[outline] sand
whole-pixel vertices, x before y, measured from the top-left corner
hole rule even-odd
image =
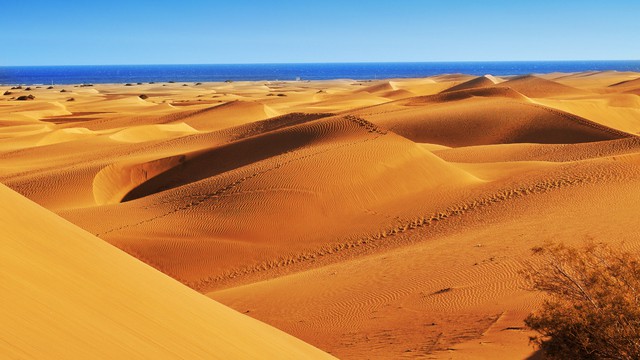
[[[17,346],[36,357],[41,349],[73,339],[84,344],[75,357],[107,348],[115,358],[193,350],[193,356],[211,357],[203,340],[225,330],[226,357],[267,356],[363,358],[525,358],[535,355],[522,319],[541,302],[541,294],[526,291],[520,271],[531,258],[531,249],[549,240],[577,244],[595,239],[638,250],[637,220],[640,174],[640,73],[594,72],[511,77],[444,75],[418,79],[263,82],[71,86],[33,89],[34,101],[13,101],[25,91],[0,97],[0,181],[23,197],[2,188],[4,203],[16,208],[21,218],[3,216],[5,235],[31,243],[33,255],[8,247],[16,260],[4,265],[6,276],[22,276],[36,288],[55,289],[40,298],[9,283],[11,313],[29,313],[29,324],[40,324],[36,337],[45,345],[22,343],[20,334],[2,333],[0,350],[9,354]],[[98,315],[109,323],[142,335],[126,341],[103,336],[104,329],[85,325]],[[152,327],[149,322],[170,320],[178,324],[175,329]],[[82,293],[61,303],[57,300],[82,284]],[[43,273],[23,275],[26,260]],[[156,309],[141,306],[157,296],[163,299]],[[49,330],[58,325],[68,330],[54,337]],[[168,338],[174,348],[156,348]],[[27,235],[28,223],[42,224]],[[113,298],[99,297],[105,286]],[[69,262],[68,257],[86,259],[79,263]],[[36,330],[25,326],[22,337]]]
[[[254,358],[263,357],[296,359],[305,358],[333,358],[321,351],[293,337],[208,299],[5,187],[0,184],[0,198],[5,205],[0,210],[2,240],[0,247],[2,304],[0,338],[0,352],[3,358],[30,359],[173,359],[178,358],[205,359]]]

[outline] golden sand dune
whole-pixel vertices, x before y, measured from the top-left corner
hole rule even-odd
[[[507,86],[529,97],[537,98],[556,97],[563,97],[588,94],[587,91],[535,76],[530,75],[512,78],[498,85],[501,86]]]
[[[232,101],[234,102],[227,103],[195,112],[193,114],[183,115],[179,117],[179,121],[183,122],[199,130],[217,130],[272,117],[279,115],[276,111],[262,104],[254,102]]]
[[[218,359],[241,358],[332,358],[320,351],[284,333],[211,301],[64,220],[0,185],[0,199],[7,205],[0,209],[2,241],[0,245],[2,305],[0,312],[0,352],[3,358],[38,359],[112,359],[116,358],[139,359],[160,358]]]
[[[496,97],[501,98],[508,98],[528,101],[528,98],[522,94],[508,87],[482,87],[478,88],[473,88],[450,91],[446,90],[438,94],[425,96],[414,97],[393,104],[414,105],[420,105],[440,103],[444,103],[461,100],[477,97],[486,98]]]
[[[635,78],[637,79],[623,81],[612,85],[609,87],[617,91],[621,91],[625,93],[632,94],[640,95],[640,78]]]
[[[113,358],[160,357],[167,352],[190,357],[281,357],[279,351],[296,358],[325,355],[295,339],[231,311],[173,281],[102,242],[110,243],[201,293],[341,358],[525,358],[533,353],[522,319],[542,301],[538,295],[524,290],[520,271],[531,256],[531,248],[550,240],[576,244],[592,239],[639,249],[636,215],[640,201],[640,100],[637,73],[591,72],[497,78],[452,74],[416,79],[178,84],[106,85],[32,90],[37,99],[21,102],[0,96],[0,182],[89,232],[85,232],[2,188],[0,194],[5,206],[5,265],[6,319],[22,326],[2,333],[3,353],[14,351],[62,351],[60,345],[78,341],[77,358],[100,352]],[[35,284],[32,288],[19,287],[17,281]],[[13,313],[30,320],[19,323]],[[47,289],[37,297],[29,291]],[[40,225],[30,231],[27,222]]]
[[[590,72],[576,73],[563,73],[541,74],[539,76],[562,84],[587,90],[598,93],[607,93],[611,91],[608,87],[615,84],[638,78],[638,73],[630,72],[606,71],[588,71]]]
[[[435,149],[433,153],[445,160],[456,163],[477,162],[489,163],[496,162],[535,161],[558,162],[569,162],[602,157],[628,154],[636,152],[640,143],[638,137],[629,137],[624,139],[571,144],[506,144],[473,146],[453,148]]]
[[[96,197],[107,197],[100,192],[120,195],[123,202],[116,214],[112,212],[113,207],[97,208],[90,218],[83,212],[64,212],[66,216],[91,231],[146,259],[152,259],[161,268],[186,282],[207,287],[211,277],[219,276],[231,267],[245,267],[247,258],[259,264],[275,254],[314,252],[326,245],[327,237],[332,241],[347,233],[357,233],[359,226],[353,226],[366,210],[370,212],[430,191],[441,191],[453,186],[476,182],[476,178],[448,164],[416,144],[355,117],[332,117],[292,126],[234,142],[208,150],[144,163],[115,172],[127,174],[123,177],[113,176],[114,167],[101,171],[94,182]],[[220,247],[240,255],[211,262],[220,252]],[[128,180],[143,175],[153,175],[133,188]],[[197,246],[198,251],[184,245],[191,243],[193,237],[207,240]],[[333,208],[336,201],[345,204],[338,209]],[[326,232],[320,238],[313,229]],[[171,257],[172,253],[182,252],[182,257]],[[149,240],[139,242],[141,233]],[[284,222],[280,220],[284,215],[290,221]],[[186,228],[173,227],[176,222]]]
[[[492,86],[502,81],[499,79],[490,75],[486,75],[484,76],[478,77],[462,83],[445,90],[444,92],[456,91],[461,90],[466,90],[476,88]]]
[[[177,137],[196,133],[199,132],[186,123],[176,123],[172,124],[144,125],[122,129],[110,135],[110,138],[118,141],[135,143],[142,142],[148,142],[154,140]]]
[[[2,119],[6,121],[17,120],[24,122],[30,120],[36,122],[42,118],[50,116],[62,116],[70,114],[67,107],[61,103],[56,101],[49,102],[39,101],[40,102],[26,104],[18,108],[16,105],[12,104],[6,106],[10,109],[3,109],[4,115]],[[11,110],[17,110],[15,111],[9,111]]]
[[[431,104],[423,98],[418,101],[406,101],[406,105],[394,104],[354,111],[354,113],[409,139],[417,142],[439,144],[453,147],[479,145],[514,143],[576,143],[615,139],[630,136],[626,133],[612,129],[579,116],[525,100],[519,100],[507,88],[505,93],[497,92],[487,93],[471,90],[445,93],[447,101]],[[473,95],[475,91],[479,95],[489,95],[488,97]]]
[[[640,100],[640,96],[631,94],[608,94],[595,97],[585,97],[569,101],[554,99],[537,99],[538,103],[558,109],[584,118],[585,117],[603,125],[623,131],[636,134],[640,132]]]

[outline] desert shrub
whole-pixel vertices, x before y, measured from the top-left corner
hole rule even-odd
[[[531,339],[551,359],[640,359],[640,259],[633,254],[615,250],[603,244],[590,244],[581,248],[573,248],[560,245],[549,245],[535,250],[535,255],[543,258],[541,262],[532,263],[526,273],[528,279],[533,289],[544,292],[549,295],[540,309],[525,319],[525,325],[541,334]]]
[[[139,94],[139,98],[144,100],[148,98],[149,97],[145,94],[141,94],[140,96]]]

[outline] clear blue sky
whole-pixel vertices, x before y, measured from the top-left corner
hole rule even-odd
[[[246,0],[184,0],[178,1],[152,0],[81,0],[41,0],[19,1],[2,1],[0,9],[0,65],[138,64],[328,62],[431,61],[640,59],[640,0],[509,0],[378,0],[360,1],[338,0],[274,0],[270,1]]]

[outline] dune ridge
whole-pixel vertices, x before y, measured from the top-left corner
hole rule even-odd
[[[461,90],[465,90],[484,87],[492,86],[502,81],[501,80],[490,75],[485,75],[467,81],[460,84],[454,86],[443,91],[444,92],[448,92]]]

